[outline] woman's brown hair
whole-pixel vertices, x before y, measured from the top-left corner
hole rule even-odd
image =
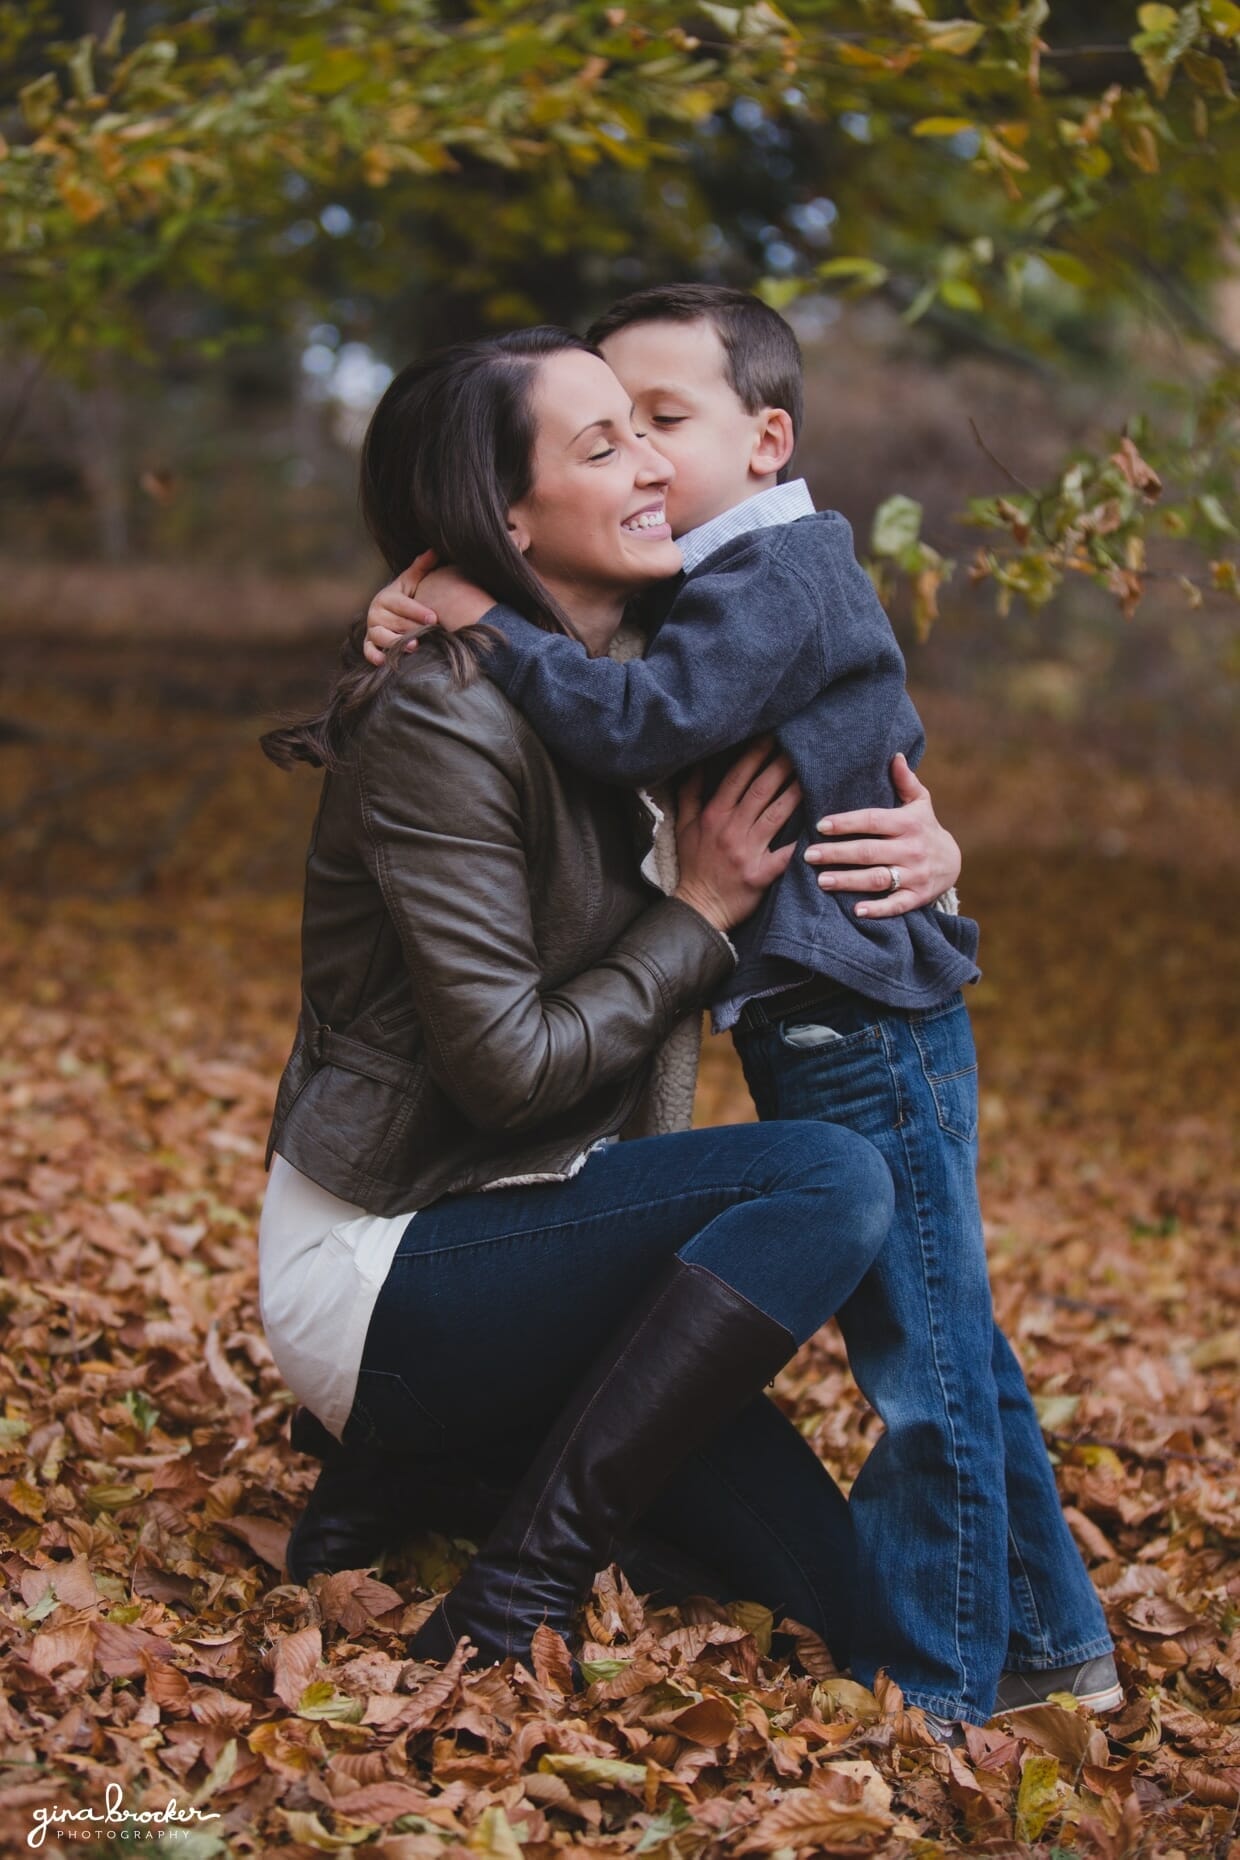
[[[426,549],[539,626],[576,636],[571,622],[512,543],[506,512],[531,490],[536,427],[531,397],[539,366],[552,354],[591,347],[569,332],[548,325],[444,348],[404,368],[391,382],[376,407],[363,442],[360,475],[361,506],[366,526],[393,576]],[[323,710],[313,717],[268,732],[260,740],[264,753],[282,768],[301,762],[331,768],[338,764],[354,724],[382,686],[403,649],[394,645],[383,667],[371,666],[364,656],[365,616],[354,622],[341,648],[339,669]],[[455,633],[432,632],[422,637],[420,651],[433,644],[446,654],[459,681],[468,682],[495,636],[482,626]]]

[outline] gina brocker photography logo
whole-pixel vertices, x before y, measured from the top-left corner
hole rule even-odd
[[[105,1788],[104,1807],[66,1807],[56,1803],[34,1809],[27,1845],[35,1849],[43,1848],[49,1834],[56,1843],[67,1841],[95,1843],[106,1842],[125,1847],[162,1843],[173,1844],[185,1839],[191,1829],[221,1816],[190,1805],[182,1807],[173,1796],[160,1808],[132,1809],[125,1807],[121,1785],[112,1782]]]

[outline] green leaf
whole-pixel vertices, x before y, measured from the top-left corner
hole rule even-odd
[[[1175,7],[1161,4],[1142,4],[1137,10],[1138,21],[1143,31],[1153,34],[1169,34],[1174,32],[1179,22],[1179,13]]]
[[[683,1801],[678,1797],[672,1796],[667,1806],[648,1826],[633,1853],[640,1855],[651,1852],[671,1841],[682,1830],[692,1825],[693,1817]]]
[[[825,261],[817,267],[817,275],[823,279],[854,280],[861,289],[874,289],[885,283],[889,275],[887,267],[870,258],[858,256],[842,256]]]
[[[942,279],[939,286],[939,293],[944,303],[954,309],[971,312],[980,312],[984,307],[983,297],[974,284],[964,278],[949,276]]]
[[[619,1659],[602,1659],[593,1661],[580,1661],[580,1670],[588,1684],[616,1678],[632,1664],[631,1660]]]
[[[790,303],[803,294],[807,287],[804,279],[762,277],[755,286],[755,294],[772,309],[780,312]]]
[[[1215,494],[1207,493],[1199,496],[1197,502],[1201,514],[1210,526],[1221,533],[1233,536],[1240,534],[1219,498]]]
[[[141,1390],[129,1389],[123,1398],[123,1404],[143,1434],[148,1436],[158,1419],[160,1411]]]
[[[700,0],[698,10],[707,18],[728,38],[736,38],[740,27],[742,13],[741,9],[718,4],[713,0]]]
[[[87,102],[98,94],[93,69],[94,39],[88,35],[80,40],[66,62],[73,84],[75,94],[80,101]]]
[[[871,549],[878,556],[893,557],[919,539],[923,508],[917,501],[902,494],[897,494],[884,501],[875,513],[871,534]]]
[[[1216,35],[1225,38],[1230,38],[1240,34],[1240,5],[1235,4],[1233,0],[1203,0],[1202,11],[1211,28]]]
[[[1057,277],[1079,289],[1088,289],[1095,281],[1094,274],[1086,264],[1074,255],[1060,250],[1043,249],[1037,255]]]
[[[24,120],[32,130],[39,131],[47,127],[60,101],[60,86],[55,74],[48,73],[25,85],[19,92],[19,100]]]

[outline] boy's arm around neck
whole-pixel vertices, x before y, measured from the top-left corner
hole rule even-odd
[[[504,607],[492,609],[484,620],[504,634],[508,646],[492,653],[486,668],[552,751],[586,772],[625,786],[658,783],[701,758],[777,726],[801,709],[825,683],[823,604],[815,585],[796,568],[780,544],[784,531],[768,531],[744,538],[720,560],[687,578],[644,657],[621,664],[604,657],[590,659],[578,641],[543,631]]]

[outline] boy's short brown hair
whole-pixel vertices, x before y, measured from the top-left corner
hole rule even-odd
[[[753,294],[731,287],[702,283],[680,283],[648,287],[623,297],[591,325],[586,338],[595,347],[617,332],[635,324],[658,321],[688,322],[706,319],[716,330],[725,351],[725,376],[747,413],[755,413],[764,405],[788,411],[796,438],[803,420],[803,362],[797,338],[786,320]]]

